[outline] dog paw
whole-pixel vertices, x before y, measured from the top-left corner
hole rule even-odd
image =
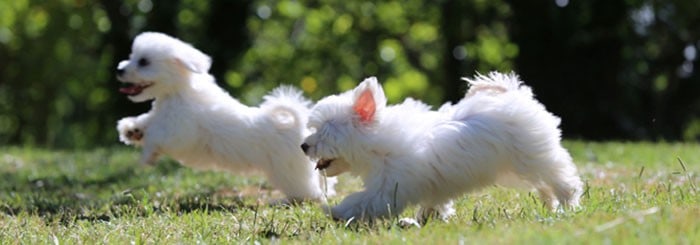
[[[402,218],[398,220],[398,226],[401,228],[405,229],[413,227],[420,228],[421,228],[421,224],[416,220],[412,218]]]
[[[141,141],[141,140],[143,137],[143,131],[140,129],[136,128],[132,130],[128,130],[125,135],[128,140],[138,142],[136,141]]]
[[[126,130],[120,134],[120,141],[128,145],[134,145],[139,146],[142,144],[142,140],[144,135],[144,131],[138,128],[132,128],[134,129]]]
[[[355,221],[355,217],[353,216],[343,215],[342,211],[337,210],[337,207],[332,207],[328,205],[323,204],[322,206],[321,204],[321,209],[326,216],[331,218],[335,221],[341,222],[345,222],[346,226]]]
[[[135,118],[131,117],[121,119],[118,123],[117,129],[118,129],[120,141],[128,145],[141,145],[144,134],[144,130],[137,126]]]
[[[430,207],[425,207],[421,206],[417,212],[416,217],[416,221],[420,224],[424,225],[430,220],[438,220],[444,222],[448,222],[449,218],[455,215],[455,210],[453,207],[453,201],[448,201],[448,202],[438,205]]]

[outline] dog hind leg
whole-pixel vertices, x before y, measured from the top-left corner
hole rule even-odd
[[[549,180],[547,180],[548,184],[552,189],[559,202],[563,204],[564,207],[571,208],[575,208],[579,207],[579,200],[582,193],[582,183],[579,177],[575,175],[561,174],[559,175],[551,176]]]
[[[545,207],[547,207],[549,210],[554,211],[559,207],[559,203],[558,199],[551,190],[548,185],[544,184],[539,184],[536,188],[538,192],[540,199]]]
[[[542,173],[542,180],[551,190],[561,204],[567,208],[577,208],[579,205],[579,200],[582,193],[583,184],[577,173],[577,170],[570,157],[563,148],[560,155],[550,160],[550,164],[546,165],[551,169]]]

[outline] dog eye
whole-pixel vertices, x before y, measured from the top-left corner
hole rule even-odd
[[[140,67],[144,67],[149,65],[149,61],[148,60],[144,58],[140,58],[138,61],[138,66]]]

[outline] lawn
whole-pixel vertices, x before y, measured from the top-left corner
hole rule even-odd
[[[554,214],[544,209],[534,193],[523,190],[492,188],[462,196],[456,201],[457,215],[447,223],[434,221],[421,228],[400,228],[394,219],[372,225],[346,225],[326,218],[317,203],[291,207],[270,206],[265,204],[281,196],[279,192],[272,190],[260,176],[255,174],[238,175],[192,170],[166,159],[154,167],[137,165],[138,151],[132,148],[118,147],[85,151],[53,151],[29,148],[0,148],[0,243],[45,244],[92,244],[96,243],[125,244],[183,244],[274,243],[280,241],[285,243],[420,244],[428,242],[443,244],[511,244],[516,243],[539,244],[700,244],[700,196],[698,192],[700,153],[700,145],[676,143],[599,143],[568,141],[564,144],[571,151],[586,183],[582,210]],[[360,188],[362,182],[350,176],[341,176],[338,196],[329,199],[331,204],[339,202],[344,195]],[[402,216],[412,216],[415,209],[406,210]]]

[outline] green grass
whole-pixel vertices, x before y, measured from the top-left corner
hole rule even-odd
[[[572,153],[587,185],[581,211],[554,214],[544,209],[533,193],[521,190],[493,188],[463,196],[456,201],[457,215],[447,223],[433,221],[422,228],[399,228],[394,220],[383,221],[373,226],[364,225],[346,226],[326,218],[317,203],[293,207],[272,207],[264,204],[281,196],[278,191],[273,191],[258,174],[236,175],[221,173],[194,171],[167,160],[162,161],[155,168],[137,165],[138,150],[120,147],[77,152],[55,151],[21,148],[0,148],[0,244],[14,243],[31,244],[58,243],[62,244],[125,243],[147,244],[198,243],[216,244],[246,242],[324,243],[383,244],[426,243],[506,244],[517,243],[540,244],[602,244],[690,244],[700,242],[700,207],[698,167],[700,160],[700,144],[644,143],[594,143],[569,141],[564,144]],[[358,179],[343,175],[338,186],[341,195],[330,199],[331,204],[339,202],[345,195],[361,187]],[[402,216],[412,216],[416,208],[410,208]]]

